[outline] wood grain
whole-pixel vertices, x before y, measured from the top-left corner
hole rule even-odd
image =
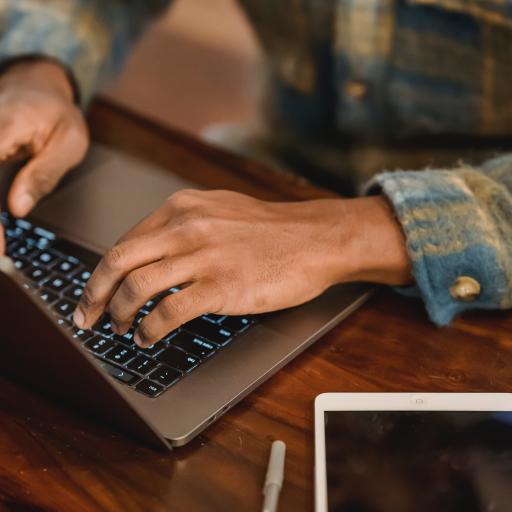
[[[280,512],[312,511],[313,507],[313,400],[318,393],[335,391],[512,391],[512,315],[505,312],[472,313],[460,318],[449,328],[438,329],[430,323],[420,301],[403,298],[383,288],[370,302],[296,359],[187,446],[165,457],[97,424],[76,416],[7,381],[0,381],[0,511],[101,511],[254,512],[261,507],[261,490],[271,440],[278,438],[288,443],[288,456]],[[105,103],[97,103],[90,116],[93,135],[98,140],[146,157],[199,183],[245,191],[270,199],[294,200],[330,196],[325,191],[206,146]]]

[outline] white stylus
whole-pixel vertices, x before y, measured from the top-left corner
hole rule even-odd
[[[286,446],[284,442],[278,440],[273,442],[270,454],[267,472],[263,490],[264,500],[262,512],[277,512],[280,493],[283,481],[286,449]]]

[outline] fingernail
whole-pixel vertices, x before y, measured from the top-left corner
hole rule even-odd
[[[25,214],[29,212],[33,207],[35,203],[34,199],[33,198],[30,194],[26,193],[25,193],[18,199],[17,204],[17,206],[20,212],[20,213]]]
[[[85,317],[83,313],[79,307],[75,309],[73,316],[73,320],[76,325],[81,328],[83,328],[85,321]]]

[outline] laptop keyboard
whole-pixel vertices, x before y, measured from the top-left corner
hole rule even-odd
[[[57,238],[54,233],[22,219],[15,219],[3,211],[0,218],[5,230],[7,253],[27,279],[26,287],[38,295],[56,315],[57,321],[64,329],[68,330],[73,339],[98,359],[101,367],[112,377],[151,398],[156,398],[227,346],[237,337],[252,327],[256,321],[250,316],[227,316],[206,314],[187,323],[170,333],[159,342],[142,350],[133,341],[134,329],[162,298],[170,294],[179,292],[178,287],[166,290],[147,302],[137,315],[132,328],[125,335],[117,335],[113,333],[109,319],[106,315],[90,330],[82,330],[73,325],[72,315],[94,266],[99,260],[98,256],[66,240]]]

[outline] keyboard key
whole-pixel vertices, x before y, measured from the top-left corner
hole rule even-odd
[[[72,274],[72,278],[75,279],[80,282],[85,283],[88,281],[91,276],[91,272],[88,270],[84,269],[80,269],[80,270]]]
[[[50,276],[50,271],[47,270],[40,267],[34,266],[33,266],[26,269],[25,274],[28,279],[35,282],[40,282],[46,279]]]
[[[58,296],[58,295],[45,289],[41,290],[39,295],[41,299],[42,300],[47,303],[50,304],[54,303],[59,297]]]
[[[24,241],[21,240],[17,241],[11,242],[7,244],[6,251],[7,255],[11,256],[14,255],[18,248],[23,245],[23,242]],[[6,239],[7,242],[10,239]]]
[[[73,338],[78,340],[85,341],[89,340],[91,337],[95,336],[92,330],[85,330],[74,327],[72,336]]]
[[[135,357],[137,354],[136,352],[128,348],[121,346],[117,346],[106,353],[104,357],[120,365],[123,365]]]
[[[157,302],[155,299],[149,299],[141,309],[141,312],[145,312],[148,313],[156,306]]]
[[[93,326],[93,330],[99,333],[104,336],[108,337],[112,337],[114,334],[112,330],[112,325],[108,317],[104,316]]]
[[[52,277],[44,283],[44,286],[49,289],[56,292],[60,292],[64,290],[69,286],[72,285],[70,281],[64,278],[57,276],[53,276],[55,277]]]
[[[232,332],[237,333],[242,331],[246,329],[253,324],[253,320],[249,317],[233,316],[231,317],[226,317],[221,323],[222,327]]]
[[[71,314],[75,309],[76,307],[76,303],[68,300],[66,299],[62,299],[55,304],[54,303],[53,309],[57,312],[63,316],[67,316]]]
[[[200,361],[198,358],[190,354],[187,354],[181,350],[172,346],[170,346],[156,357],[157,360],[167,365],[184,372],[188,372],[198,365]]]
[[[126,366],[128,369],[140,374],[145,375],[154,369],[158,364],[157,362],[143,355],[139,355],[128,364]]]
[[[58,324],[65,329],[72,329],[73,326],[71,322],[66,319],[62,318],[58,318],[57,321]]]
[[[27,258],[31,256],[36,252],[39,250],[34,246],[28,244],[24,241],[22,241],[17,243],[15,248],[12,251],[15,256],[19,257],[23,257]]]
[[[20,238],[24,236],[25,234],[25,230],[24,230],[18,226],[14,226],[12,227],[8,227],[5,231],[5,236],[9,239],[16,238]]]
[[[219,323],[226,318],[226,315],[206,314],[207,315],[203,315],[202,318],[212,323],[218,324]]]
[[[56,235],[53,233],[41,227],[34,227],[33,230],[33,234],[37,237],[44,238],[50,241],[52,241],[56,239]],[[17,222],[18,226],[19,224],[19,219]]]
[[[20,258],[16,258],[13,260],[16,268],[21,271],[27,269],[28,265],[29,267],[29,262],[26,260]]]
[[[35,236],[33,233],[28,237],[24,240],[29,244],[36,247],[38,249],[43,251],[49,248],[50,242],[47,238]]]
[[[113,338],[116,341],[126,346],[131,348],[136,346],[133,340],[134,334],[134,332],[131,328],[126,334],[120,335],[115,334]]]
[[[58,261],[56,265],[54,265],[53,270],[66,275],[77,270],[80,264],[79,264],[78,260],[68,258]]]
[[[82,263],[89,270],[95,267],[101,259],[101,256],[86,249],[82,246],[76,244],[66,239],[59,238],[54,242],[52,244],[52,249],[57,251],[62,254],[67,255],[71,255]]]
[[[149,313],[145,312],[147,311],[141,310],[135,317],[133,324],[136,327],[140,324],[147,315]]]
[[[210,356],[217,350],[218,346],[213,344],[210,342],[195,336],[187,332],[182,331],[168,341],[171,344],[177,346],[189,353],[197,356],[202,359]]]
[[[141,379],[134,374],[125,370],[112,365],[104,361],[100,361],[100,367],[106,371],[109,375],[124,383],[128,385],[133,385]]]
[[[115,346],[114,342],[111,340],[103,338],[97,336],[89,340],[83,345],[92,352],[98,355],[102,355]]]
[[[164,390],[163,386],[153,382],[146,380],[142,380],[144,381],[139,382],[135,388],[139,392],[153,398],[161,394]]]
[[[16,226],[21,228],[27,232],[31,231],[33,229],[33,225],[28,221],[24,219],[18,219],[14,222]]]
[[[139,352],[150,357],[152,357],[156,355],[164,349],[167,347],[164,343],[156,343],[152,345],[143,349],[142,348],[138,348]]]
[[[201,318],[196,319],[184,325],[183,328],[190,332],[208,340],[218,345],[224,345],[230,342],[233,334],[228,330],[221,326],[215,325],[208,321]]]
[[[156,381],[164,387],[168,387],[175,383],[180,379],[182,374],[178,371],[172,368],[165,366],[161,366],[148,375],[148,378],[154,381]]]
[[[83,293],[84,288],[80,285],[75,285],[75,284],[65,291],[64,295],[69,298],[78,302]]]
[[[43,265],[47,266],[53,263],[59,259],[59,255],[49,250],[45,251],[43,251],[33,259],[37,261]]]

